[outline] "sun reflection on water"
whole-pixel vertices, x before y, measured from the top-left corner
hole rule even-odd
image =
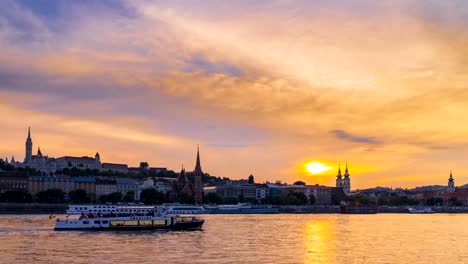
[[[304,234],[304,244],[305,256],[304,263],[310,264],[321,263],[333,263],[336,258],[336,248],[332,244],[335,239],[335,230],[334,221],[324,220],[315,220],[307,223],[305,227]]]

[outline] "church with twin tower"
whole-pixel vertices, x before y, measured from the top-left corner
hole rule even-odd
[[[351,194],[350,193],[351,184],[350,175],[348,171],[348,167],[346,162],[346,167],[344,176],[341,175],[341,168],[339,164],[338,176],[337,174],[336,185],[336,187],[339,187],[343,188],[343,192],[347,195]]]

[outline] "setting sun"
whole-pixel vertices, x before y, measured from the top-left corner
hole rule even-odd
[[[307,171],[311,173],[312,174],[316,174],[327,171],[331,169],[331,167],[326,166],[319,162],[310,162],[312,163],[308,163],[306,166]]]

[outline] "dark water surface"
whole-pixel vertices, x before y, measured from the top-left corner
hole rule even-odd
[[[413,263],[468,263],[468,214],[443,214],[421,215],[396,214],[358,215],[280,215],[205,215],[206,222],[202,231],[183,232],[173,231],[168,232],[150,231],[118,231],[84,232],[80,231],[60,232],[53,231],[54,221],[48,219],[48,215],[0,215],[0,263],[192,263]]]

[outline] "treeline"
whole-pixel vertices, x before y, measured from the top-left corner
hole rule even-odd
[[[0,159],[0,171],[11,172],[12,172],[20,176],[24,176],[41,175],[45,175],[45,174],[35,169],[29,167],[23,168],[17,167],[19,168],[17,168],[10,164],[6,164],[4,160],[2,159]]]

